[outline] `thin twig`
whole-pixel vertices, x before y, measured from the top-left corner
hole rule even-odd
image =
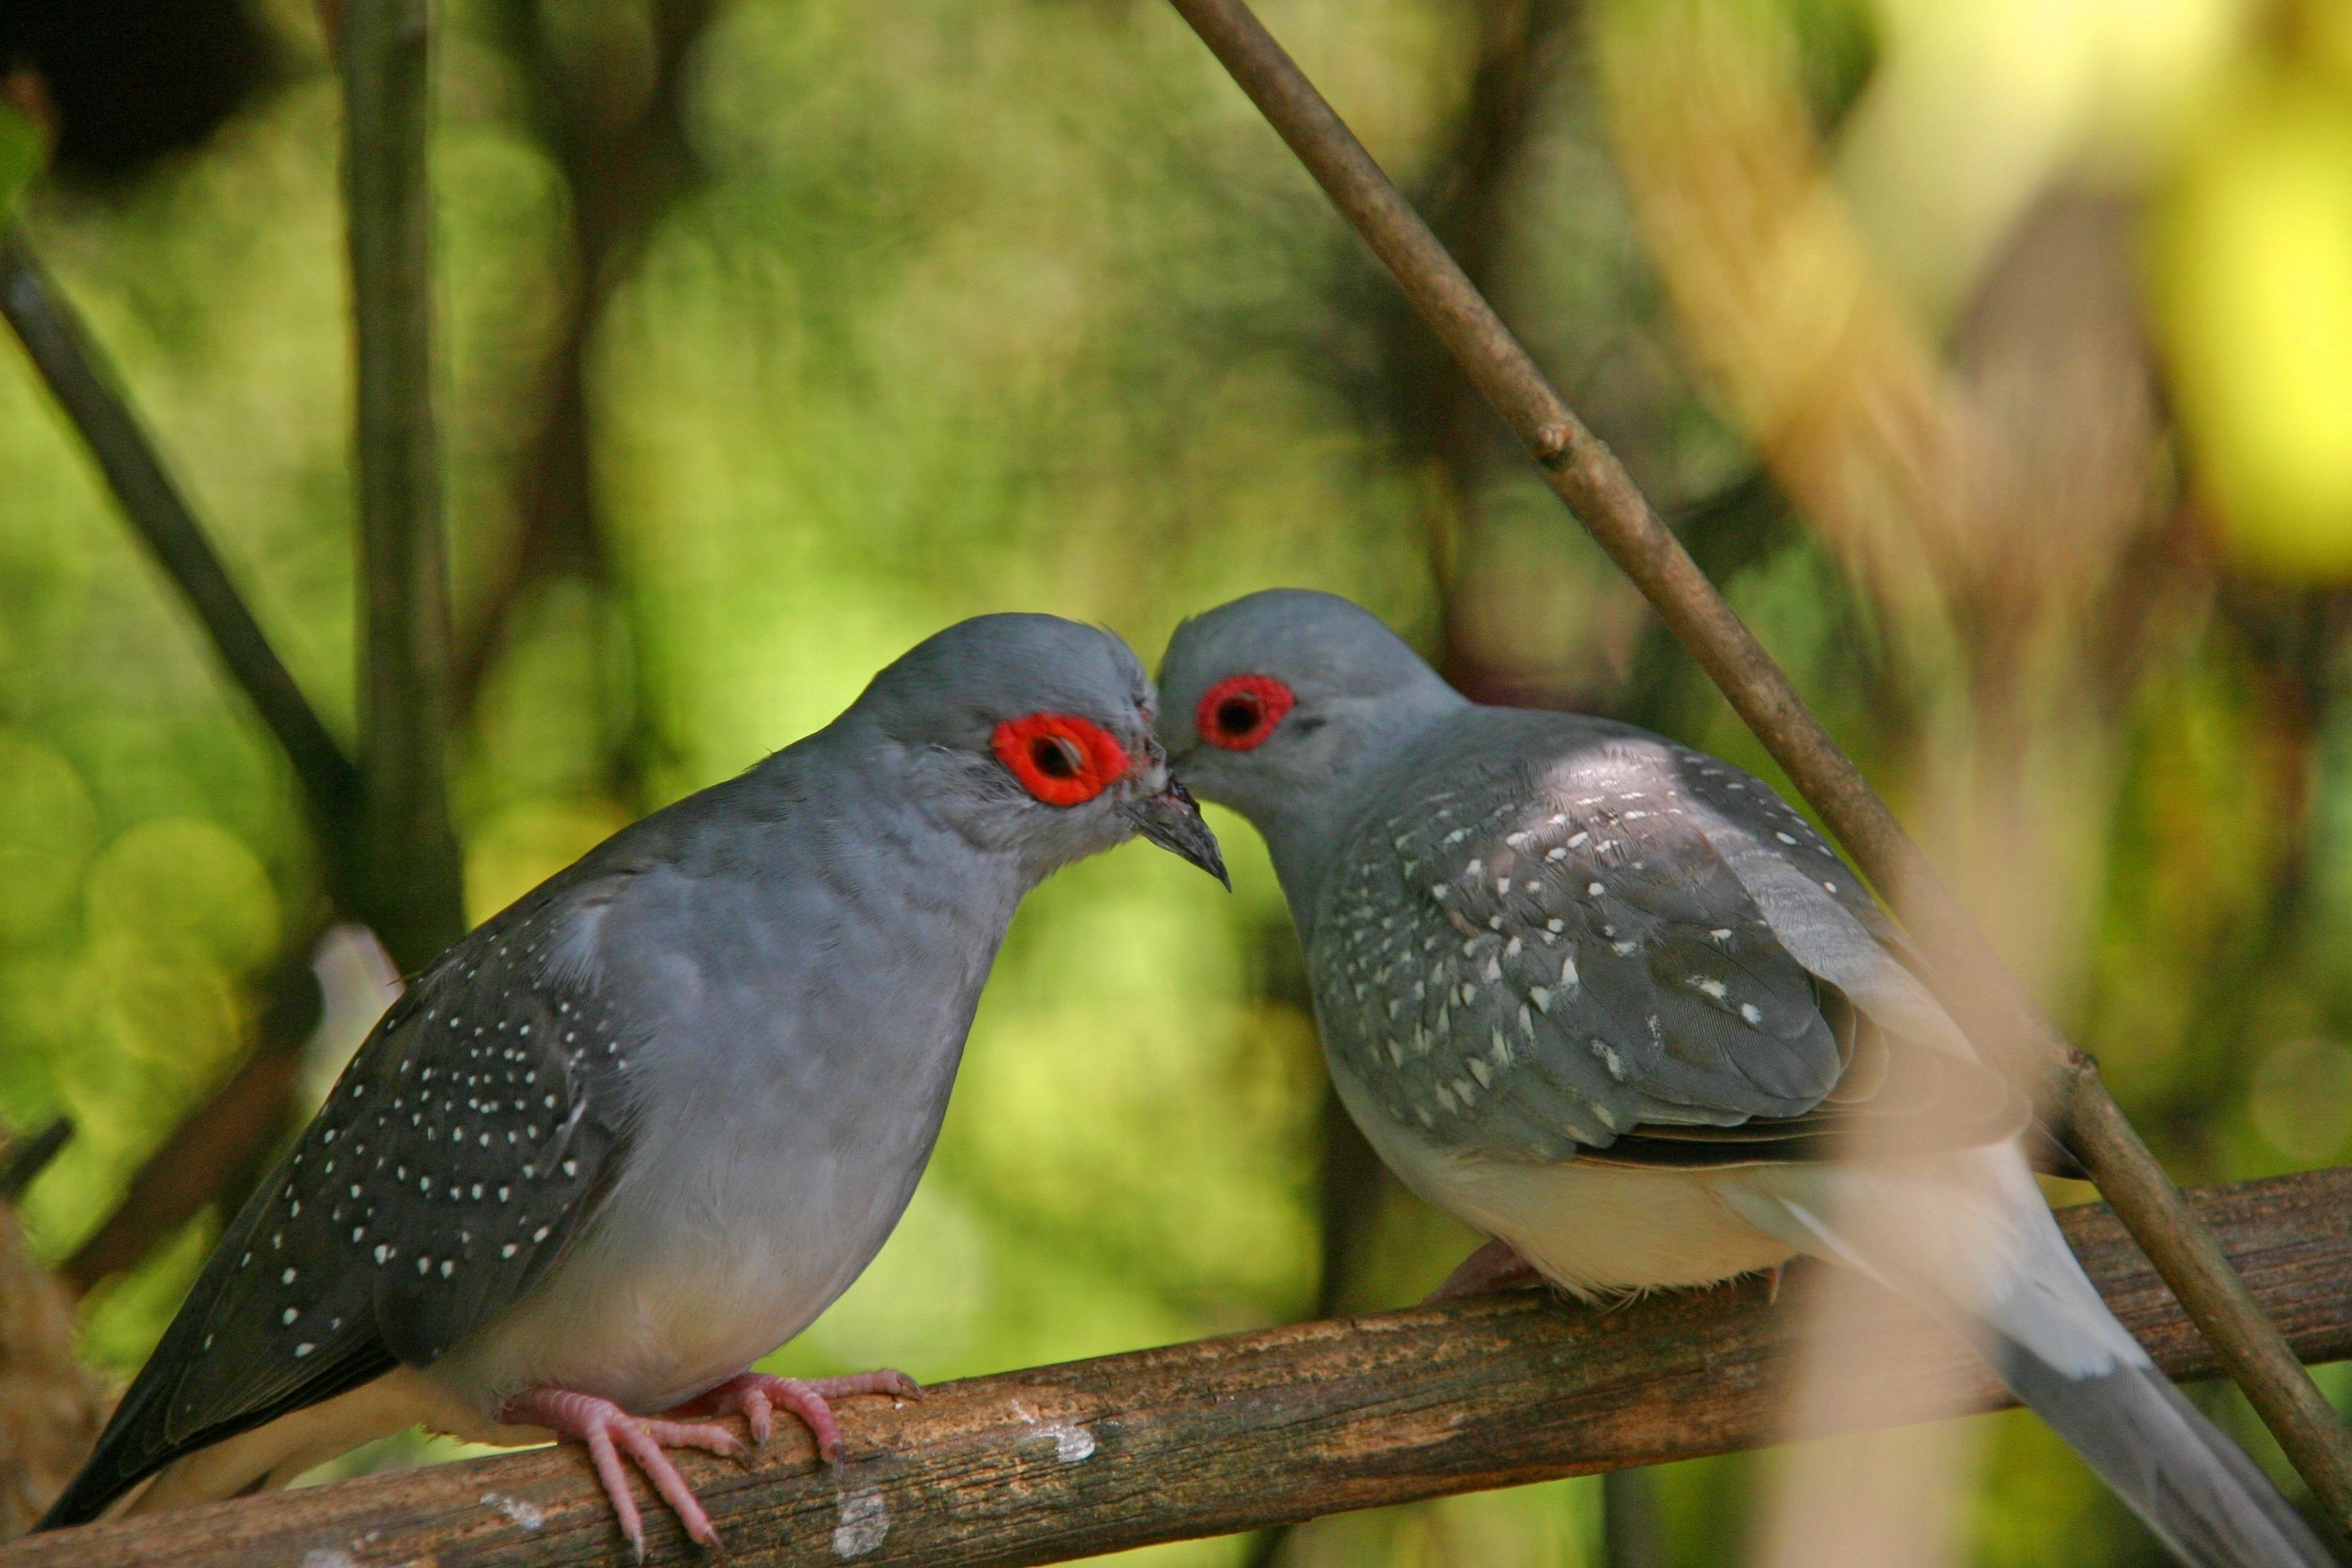
[[[1528,1290],[1433,1309],[1302,1325],[940,1385],[920,1404],[844,1401],[844,1462],[822,1467],[796,1425],[745,1466],[697,1454],[679,1456],[740,1568],[781,1564],[1013,1568],[1359,1509],[1751,1447],[1788,1437],[1782,1375],[1807,1317],[1753,1278],[1704,1292],[1663,1294],[1621,1309],[1584,1309]],[[116,1568],[251,1568],[252,1563],[407,1563],[529,1568],[623,1560],[612,1513],[578,1448],[562,1447],[399,1473],[88,1527],[0,1549],[0,1568],[107,1563]],[[2316,1359],[2352,1354],[2352,1170],[2202,1190],[2196,1195],[2295,1343]],[[2105,1209],[2083,1207],[2060,1223],[2121,1320],[2174,1376],[2209,1375],[2211,1353]],[[1864,1331],[1906,1346],[1904,1385],[1871,1409],[1878,1420],[1927,1419],[2007,1402],[1990,1369],[1924,1319],[1885,1297]],[[656,1563],[709,1564],[656,1504],[646,1517]],[[1824,1279],[1799,1269],[1787,1289],[1800,1297]]]
[[[1602,1561],[1605,1568],[1654,1568],[1668,1561],[1663,1540],[1654,1472],[1647,1468],[1628,1468],[1607,1472],[1602,1478],[1603,1505]]]
[[[100,352],[23,239],[14,233],[0,237],[0,305],[52,393],[81,435],[133,528],[205,626],[226,668],[285,751],[324,842],[345,829],[358,799],[358,772],[301,691],[243,599],[134,414],[117,392]]]
[[[76,1129],[69,1117],[58,1116],[38,1132],[22,1140],[11,1139],[0,1147],[0,1201],[14,1205],[69,1142]]]
[[[1941,996],[1973,1038],[2002,1059],[2048,1076],[2084,1163],[2200,1326],[2294,1465],[2339,1525],[2352,1526],[2352,1434],[2347,1431],[2100,1082],[2094,1064],[2073,1047],[2019,986],[1888,808],[1804,704],[1782,671],[1658,518],[1613,455],[1580,420],[1384,173],[1242,0],[1171,0],[1305,164],[1538,464],[1549,484],[1633,580],[1899,914],[1937,965]]]
[[[530,585],[562,574],[609,584],[611,573],[593,468],[593,405],[589,373],[595,328],[656,225],[693,184],[698,171],[685,125],[690,60],[715,11],[714,0],[661,0],[650,7],[652,57],[603,55],[589,68],[556,48],[549,34],[551,14],[530,0],[511,0],[498,8],[512,52],[538,89],[537,122],[541,142],[561,163],[569,195],[574,282],[565,301],[565,321],[549,354],[546,401],[540,428],[517,468],[520,524],[511,548],[491,563],[471,626],[458,637],[452,677],[452,707],[461,721],[473,711],[482,683],[511,632],[510,615]],[[629,96],[600,72],[630,73],[650,66],[651,83],[635,113],[616,120],[611,105]]]
[[[0,303],[47,384],[93,454],[131,525],[208,632],[224,665],[278,740],[303,791],[320,867],[338,899],[351,896],[352,850],[361,791],[359,772],[323,724],[268,640],[131,408],[116,388],[120,379],[20,234],[0,238]],[[296,1058],[318,1012],[309,965],[312,930],[288,949],[292,976],[272,979],[256,1049],[222,1088],[168,1137],[134,1178],[116,1209],[58,1271],[60,1287],[75,1292],[134,1266],[210,1201],[281,1133],[292,1104]],[[13,1159],[0,1190],[15,1196]]]
[[[439,458],[434,416],[434,321],[428,143],[431,18],[430,0],[352,0],[341,9],[340,38],[345,91],[346,183],[356,347],[358,479],[363,636],[360,679],[365,809],[360,837],[361,911],[404,970],[417,969],[464,931],[461,868],[447,804],[449,622]]]

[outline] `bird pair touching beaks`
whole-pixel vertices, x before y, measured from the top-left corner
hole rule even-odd
[[[2258,1469],[2177,1393],[2103,1305],[2052,1223],[2022,1152],[2032,1110],[1979,1058],[1916,976],[1917,962],[1834,851],[1763,784],[1727,764],[1622,724],[1471,704],[1366,611],[1328,595],[1274,590],[1185,622],[1153,683],[1116,637],[1047,616],[989,616],[948,628],[889,666],[833,724],[750,770],[630,826],[448,950],[384,1016],[292,1151],[238,1216],[45,1528],[93,1521],[145,1481],[138,1510],[245,1493],[411,1423],[486,1442],[583,1444],[635,1549],[644,1537],[625,1465],[636,1467],[699,1542],[717,1535],[664,1448],[741,1449],[729,1414],[763,1438],[781,1405],[835,1455],[835,1397],[918,1392],[897,1372],[808,1384],[747,1370],[808,1324],[866,1267],[902,1212],[931,1149],[981,989],[1020,898],[1056,868],[1140,834],[1222,878],[1220,851],[1184,788],[1239,811],[1265,836],[1305,949],[1330,1072],[1369,1140],[1413,1191],[1493,1238],[1465,1281],[1526,1272],[1585,1297],[1711,1283],[1809,1254],[1866,1271],[1965,1337],[2190,1564],[2322,1565],[2327,1555]],[[1863,1127],[1901,1159],[1838,1163],[1832,1155]]]

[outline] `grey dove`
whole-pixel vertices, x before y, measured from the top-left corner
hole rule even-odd
[[[1466,1289],[1525,1268],[1582,1298],[1705,1285],[1809,1255],[1860,1269],[1918,1303],[1978,1350],[2185,1563],[2244,1567],[2328,1563],[2315,1536],[2251,1461],[2188,1404],[2106,1309],[2056,1230],[2022,1150],[2032,1110],[1975,1052],[1919,980],[1900,938],[1831,847],[1762,783],[1729,764],[1622,723],[1470,703],[1369,612],[1329,595],[1279,589],[1245,597],[1181,625],[1163,658],[1160,728],[1172,762],[1201,797],[1237,809],[1263,833],[1304,948],[1328,1066],[1340,1098],[1374,1148],[1412,1190],[1494,1240],[1451,1283]],[[1874,1127],[1903,1157],[1864,1164],[1833,1158],[1846,1134]]]
[[[751,1363],[799,1332],[862,1271],[898,1220],[929,1156],[982,984],[1021,898],[1058,868],[1140,835],[1223,878],[1217,847],[1153,738],[1153,693],[1139,660],[1115,636],[1048,616],[1000,614],[942,630],[884,669],[837,721],[750,770],[627,827],[449,949],[416,979],[368,1037],[307,1130],[238,1215],[44,1529],[89,1521],[152,1474],[142,1509],[242,1494],[413,1423],[483,1442],[583,1442],[638,1555],[645,1541],[621,1456],[634,1461],[698,1542],[716,1534],[663,1447],[741,1448],[716,1415],[739,1412],[762,1438],[779,1405],[805,1419],[830,1459],[838,1436],[828,1396],[918,1391],[896,1372],[810,1384],[747,1372]]]

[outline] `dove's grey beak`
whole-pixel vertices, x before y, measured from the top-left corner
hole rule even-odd
[[[1139,836],[1208,872],[1232,889],[1218,842],[1202,816],[1199,807],[1183,785],[1171,773],[1164,792],[1137,799],[1122,808],[1137,825]]]

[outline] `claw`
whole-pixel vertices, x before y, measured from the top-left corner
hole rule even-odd
[[[718,1533],[698,1499],[663,1450],[669,1447],[697,1447],[726,1457],[743,1454],[743,1442],[722,1425],[634,1416],[608,1400],[573,1391],[550,1388],[530,1391],[510,1401],[499,1414],[501,1423],[544,1427],[563,1440],[583,1444],[637,1563],[645,1560],[643,1523],[620,1457],[623,1448],[679,1519],[689,1538],[715,1550],[722,1548]]]
[[[773,1433],[773,1409],[780,1405],[795,1415],[811,1431],[821,1458],[827,1463],[837,1462],[840,1430],[828,1401],[865,1394],[919,1400],[924,1396],[920,1386],[905,1374],[890,1368],[822,1380],[800,1380],[746,1371],[670,1414],[741,1414],[755,1443],[763,1447]]]

